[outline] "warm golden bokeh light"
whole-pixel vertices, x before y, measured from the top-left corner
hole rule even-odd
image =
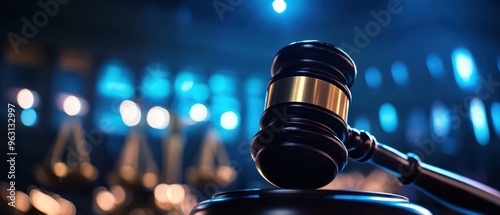
[[[124,203],[127,197],[127,195],[125,189],[121,186],[117,185],[115,185],[110,188],[110,192],[112,193],[116,200],[117,205],[120,205]]]
[[[154,190],[154,194],[155,200],[159,202],[160,203],[167,203],[168,201],[167,192],[169,185],[162,183],[157,185]]]
[[[124,180],[129,181],[133,181],[136,176],[136,172],[133,167],[132,167],[129,165],[123,165],[120,169],[120,175]]]
[[[112,193],[107,190],[103,188],[99,189],[98,190],[95,197],[95,201],[99,209],[100,209],[103,211],[107,212],[111,211],[116,208],[117,202],[115,197]]]
[[[16,191],[15,197],[16,199],[15,204],[15,208],[20,211],[22,212],[26,212],[31,209],[31,203],[28,195],[23,192],[19,191]]]
[[[158,178],[156,174],[152,172],[148,172],[144,174],[142,180],[144,186],[148,188],[152,189],[157,183]]]
[[[175,204],[180,204],[184,199],[185,195],[185,191],[182,185],[176,184],[171,184],[173,185],[169,185],[167,189],[167,198],[170,203]]]
[[[68,173],[68,169],[66,165],[62,162],[56,162],[53,166],[53,170],[55,175],[61,178],[65,177]]]
[[[57,201],[53,198],[46,194],[45,194],[37,189],[32,189],[29,194],[29,196],[34,207],[40,211],[46,214],[60,214],[60,207]]]
[[[346,190],[359,190],[381,192],[386,192],[390,193],[397,192],[400,186],[399,186],[396,178],[381,170],[375,170],[366,176],[358,172],[352,172],[339,174],[331,183],[321,189]]]
[[[60,207],[60,215],[75,215],[76,213],[76,208],[73,203],[59,196],[56,196],[55,198]]]
[[[87,162],[82,162],[84,163],[80,164],[80,170],[83,176],[92,181],[96,179],[98,175],[98,172],[96,168],[91,164]]]
[[[218,166],[216,173],[217,177],[222,183],[226,184],[231,182],[236,178],[236,174],[234,170],[229,166],[220,166],[219,168]]]

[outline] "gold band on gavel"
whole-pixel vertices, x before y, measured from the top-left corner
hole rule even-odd
[[[343,120],[347,122],[347,118],[349,102],[348,96],[339,88],[333,84],[320,79],[304,76],[294,76],[281,79],[272,83],[269,87],[266,102],[266,109],[271,106],[276,104],[290,102],[308,103],[325,108],[339,115]]]

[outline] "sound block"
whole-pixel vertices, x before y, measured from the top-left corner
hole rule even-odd
[[[212,199],[207,200],[200,203],[191,211],[190,215],[288,215],[329,215],[333,214],[337,215],[352,214],[399,214],[426,215],[431,214],[428,210],[418,205],[409,202],[407,198],[399,195],[386,193],[344,190],[306,190],[276,189],[264,190],[254,189],[252,190],[244,190],[224,192],[215,194]]]

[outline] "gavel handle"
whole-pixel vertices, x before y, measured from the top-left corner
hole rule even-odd
[[[417,155],[412,153],[404,154],[386,145],[377,142],[374,137],[365,131],[360,132],[354,129],[351,129],[349,138],[345,145],[348,147],[350,158],[357,161],[371,163],[399,178],[402,183],[412,185],[437,201],[450,208],[458,212],[468,214],[473,213],[496,214],[500,214],[500,192],[490,187],[468,178],[421,162]]]

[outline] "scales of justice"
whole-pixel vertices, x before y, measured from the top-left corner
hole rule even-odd
[[[317,41],[299,41],[282,48],[276,55],[271,68],[272,77],[267,88],[266,108],[261,116],[260,125],[261,129],[255,136],[251,144],[251,155],[260,174],[270,183],[282,189],[258,190],[260,189],[232,191],[215,194],[213,198],[200,203],[191,211],[192,215],[232,214],[247,215],[352,214],[432,214],[427,209],[410,202],[406,197],[395,194],[349,190],[314,190],[329,184],[346,165],[348,160],[370,163],[397,177],[402,184],[414,186],[437,201],[459,213],[468,214],[500,214],[500,192],[481,183],[442,169],[424,163],[413,153],[404,154],[388,146],[378,142],[375,137],[367,132],[358,130],[347,125],[348,106],[352,99],[350,89],[356,76],[356,67],[352,59],[344,52],[335,46]]]

